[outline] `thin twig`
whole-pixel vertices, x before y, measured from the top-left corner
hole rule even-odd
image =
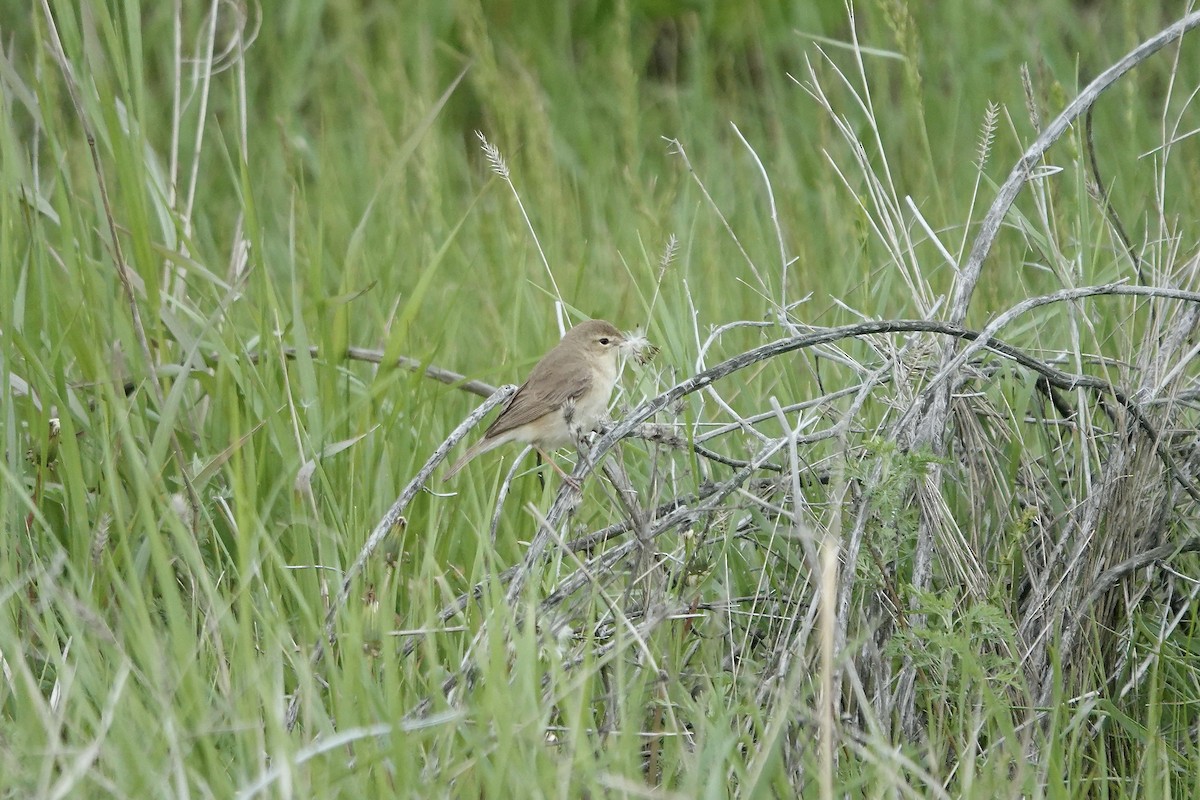
[[[345,572],[340,590],[331,602],[325,618],[324,634],[314,647],[310,662],[315,666],[322,660],[326,644],[333,641],[336,619],[349,596],[353,583],[375,550],[394,529],[403,524],[403,512],[409,503],[425,485],[435,469],[466,434],[495,407],[510,398],[517,390],[516,385],[507,385],[502,387],[461,422],[428,459],[373,529],[350,568]],[[297,720],[301,692],[298,688],[289,705],[286,716],[286,724],[289,731],[293,728]]]
[[[1109,189],[1103,181],[1096,153],[1093,132],[1094,105],[1087,107],[1085,118],[1085,144],[1097,198],[1106,216],[1125,249],[1134,267],[1138,284],[1145,284],[1145,278],[1141,261],[1124,226],[1111,201]]]
[[[421,372],[428,378],[454,387],[466,392],[485,398],[494,394],[497,388],[483,381],[468,378],[462,374],[406,356],[399,355],[389,365],[414,372]],[[344,354],[347,359],[383,365],[385,360],[383,350],[352,346],[347,348]],[[297,359],[300,351],[293,347],[287,346],[281,348],[283,357],[291,361]],[[211,368],[219,362],[218,354],[208,354],[202,357],[205,365]],[[136,390],[137,382],[127,380],[124,385],[124,392],[128,394]],[[248,358],[251,363],[260,363],[263,354],[256,351],[249,354]],[[319,357],[319,348],[311,345],[307,350],[308,356],[315,359]]]
[[[980,223],[980,230],[973,244],[956,286],[949,311],[951,321],[957,322],[965,319],[969,303],[987,257],[1009,210],[1037,164],[1052,144],[1068,130],[1071,124],[1123,75],[1158,51],[1200,24],[1200,12],[1193,12],[1143,42],[1089,83],[1055,119],[1051,121],[1013,167],[988,211]]]
[[[94,134],[82,100],[74,73],[61,42],[56,24],[47,0],[41,1],[53,45],[53,54],[61,70],[88,145],[107,224],[117,273],[130,310],[131,320],[155,399],[160,408],[165,408],[165,395],[155,369],[153,356],[130,275],[131,271],[124,257],[110,200],[106,181]],[[180,478],[186,489],[191,512],[188,529],[195,533],[200,520],[201,505],[199,496],[190,478],[181,446],[175,428],[170,426],[169,437],[172,453]]]

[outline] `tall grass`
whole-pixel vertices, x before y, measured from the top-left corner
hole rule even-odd
[[[1081,118],[1037,160],[968,294],[969,249],[1011,165],[1091,79],[1188,10],[1182,3],[863,4],[579,2],[529,10],[507,3],[77,5],[46,0],[0,20],[0,519],[0,797],[519,796],[1192,796],[1200,789],[1196,702],[1195,298],[1197,192],[1191,98],[1200,76],[1193,32],[1137,66],[1095,104],[1090,146]],[[627,439],[611,431],[592,444],[602,458],[578,501],[503,450],[415,493],[374,550],[363,545],[399,493],[480,399],[396,363],[401,355],[495,385],[517,380],[556,339],[563,313],[642,327],[662,351],[648,366],[628,365],[613,414],[619,421],[678,386]],[[752,365],[722,363],[772,341],[784,344]],[[475,131],[499,148],[510,184],[499,178]],[[992,343],[961,356],[984,328]],[[711,386],[681,383],[716,368]],[[344,354],[373,349],[377,363]]]

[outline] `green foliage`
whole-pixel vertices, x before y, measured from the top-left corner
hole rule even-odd
[[[910,610],[924,619],[924,625],[907,629],[893,642],[897,647],[896,655],[911,657],[927,678],[927,686],[935,691],[922,705],[929,710],[946,708],[951,699],[955,707],[972,704],[972,695],[983,694],[983,704],[991,706],[1006,699],[1004,693],[1021,685],[1018,639],[1011,618],[1004,610],[986,603],[964,604],[961,598],[949,594],[919,593]]]
[[[873,546],[888,562],[910,553],[916,537],[919,521],[918,510],[912,501],[911,488],[913,482],[924,478],[932,465],[947,463],[927,450],[905,451],[894,441],[877,439],[863,441],[861,458],[851,464],[847,477],[870,487],[869,497],[862,498],[872,506],[874,513],[869,536]]]

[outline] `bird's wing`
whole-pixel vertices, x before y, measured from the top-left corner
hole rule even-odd
[[[594,380],[594,372],[585,364],[572,365],[565,370],[552,360],[555,352],[536,365],[526,382],[520,387],[486,431],[483,438],[489,439],[532,422],[551,412],[559,409],[570,400],[576,400],[589,392]],[[559,376],[555,386],[548,386],[546,381],[540,379],[551,370],[556,371]]]

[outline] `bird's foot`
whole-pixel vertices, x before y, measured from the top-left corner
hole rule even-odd
[[[580,480],[568,474],[555,462],[553,458],[543,451],[538,448],[538,452],[542,459],[550,466],[561,476],[565,483],[578,493],[582,491],[582,484]]]

